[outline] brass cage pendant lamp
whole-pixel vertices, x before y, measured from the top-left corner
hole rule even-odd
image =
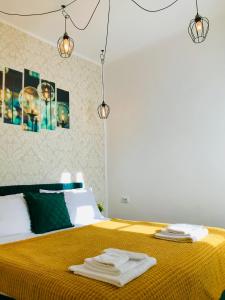
[[[70,17],[64,10],[65,6],[62,6],[63,10],[62,9],[62,13],[65,19],[65,31],[63,36],[58,39],[57,47],[59,53],[62,58],[69,58],[71,55],[74,49],[74,42],[72,38],[70,37],[69,36],[67,32],[67,19],[71,18]]]
[[[208,34],[209,28],[209,20],[205,17],[200,16],[198,9],[198,0],[196,0],[196,5],[197,13],[194,19],[191,20],[188,28],[188,32],[193,42],[197,44],[204,42]]]
[[[105,56],[105,52],[106,51],[102,50],[100,56],[102,68],[101,69],[102,88],[102,97],[103,101],[102,102],[98,107],[97,111],[100,119],[107,119],[110,113],[110,109],[109,105],[106,104],[104,100],[105,96],[104,85],[104,68]]]

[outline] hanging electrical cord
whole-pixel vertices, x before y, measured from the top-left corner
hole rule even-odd
[[[74,0],[65,5],[61,5],[61,7],[57,9],[52,10],[38,13],[26,13],[28,14],[22,13],[12,13],[0,10],[0,14],[2,14],[10,16],[27,17],[37,16],[41,16],[56,13],[65,10],[65,9],[73,4],[79,0]],[[96,8],[95,8],[93,13],[91,17],[92,20],[92,18],[99,4],[100,3],[98,3]],[[82,30],[82,29],[77,28],[77,29]],[[90,23],[90,22],[91,21],[87,22]],[[87,27],[86,25],[85,27]]]
[[[23,14],[17,13],[11,13],[0,10],[0,13],[5,15],[12,16],[25,17],[40,16],[46,15],[59,12],[63,9],[62,8],[58,8],[60,9],[57,9],[49,11],[38,13]]]
[[[69,17],[69,19],[74,27],[78,30],[82,31],[86,30],[89,25],[91,22],[100,3],[101,0],[98,0],[97,4],[94,9],[87,23],[84,27],[80,27],[77,25],[76,24],[71,17],[65,10],[66,7],[64,7],[63,12],[65,12]]]
[[[7,12],[0,10],[0,13],[5,15],[12,16],[24,17],[41,16],[46,15],[59,12],[63,10],[63,9],[62,5],[61,7],[57,9],[44,12],[36,13],[31,13],[27,14],[21,13],[13,13]],[[78,1],[79,0],[74,0],[68,3],[69,4],[64,5],[65,8],[69,6]]]
[[[196,1],[196,7],[197,15],[199,13],[198,2],[197,0]]]
[[[106,56],[108,43],[109,30],[110,20],[111,4],[111,0],[109,0],[108,14],[107,18],[107,22],[106,37],[105,41],[104,54],[104,61]]]
[[[134,0],[130,0],[141,9],[147,12],[154,13],[162,11],[167,9],[171,7],[176,4],[179,0],[176,0],[171,3],[168,5],[164,7],[154,10],[150,10],[144,7]]]

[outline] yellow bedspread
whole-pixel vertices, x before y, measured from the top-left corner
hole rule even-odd
[[[225,287],[225,229],[209,228],[210,235],[201,242],[191,244],[178,243],[160,240],[153,238],[152,234],[165,225],[156,223],[134,222],[118,220],[113,220],[81,228],[64,231],[33,239],[0,246],[0,291],[5,293],[19,300],[82,300],[128,300],[147,299],[168,300],[172,299],[183,300],[207,300],[212,299],[219,300],[221,294]],[[140,277],[122,288],[118,288],[111,285],[72,274],[67,270],[70,265],[83,263],[84,258],[97,255],[104,249],[110,247],[118,248],[146,253],[157,258],[158,264]]]

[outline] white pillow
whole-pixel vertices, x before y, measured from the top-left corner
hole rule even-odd
[[[81,226],[86,225],[93,224],[99,221],[107,219],[100,213],[100,212],[97,206],[95,198],[93,192],[89,189],[84,189],[77,191],[67,192],[64,194],[66,203],[72,224],[76,226]]]
[[[26,233],[31,232],[31,224],[29,215],[26,203],[23,197],[23,194],[14,194],[16,195],[0,196],[0,236],[13,235],[13,234]]]
[[[70,219],[72,224],[76,226],[80,226],[92,224],[102,220],[109,220],[103,216],[100,212],[97,206],[95,198],[91,188],[89,189],[80,188],[80,189],[67,190],[61,191],[59,192],[65,192],[65,200],[67,208],[69,213]],[[40,190],[40,192],[49,193],[57,193],[60,191]]]

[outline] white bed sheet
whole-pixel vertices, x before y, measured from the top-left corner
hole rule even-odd
[[[91,224],[83,225],[76,225],[75,227],[58,230],[49,232],[42,234],[35,234],[31,232],[29,233],[20,234],[5,236],[0,236],[0,245],[3,244],[11,243],[32,238],[36,238],[37,237],[46,235],[51,234],[57,232],[69,230],[76,228],[93,224],[98,223],[104,221],[110,220],[109,218],[105,218],[103,219],[95,219]]]
[[[0,238],[0,244],[5,244],[7,243],[14,242],[27,239],[30,238],[35,237],[36,235],[32,233],[28,233],[24,234],[18,234],[14,235],[2,236]]]

